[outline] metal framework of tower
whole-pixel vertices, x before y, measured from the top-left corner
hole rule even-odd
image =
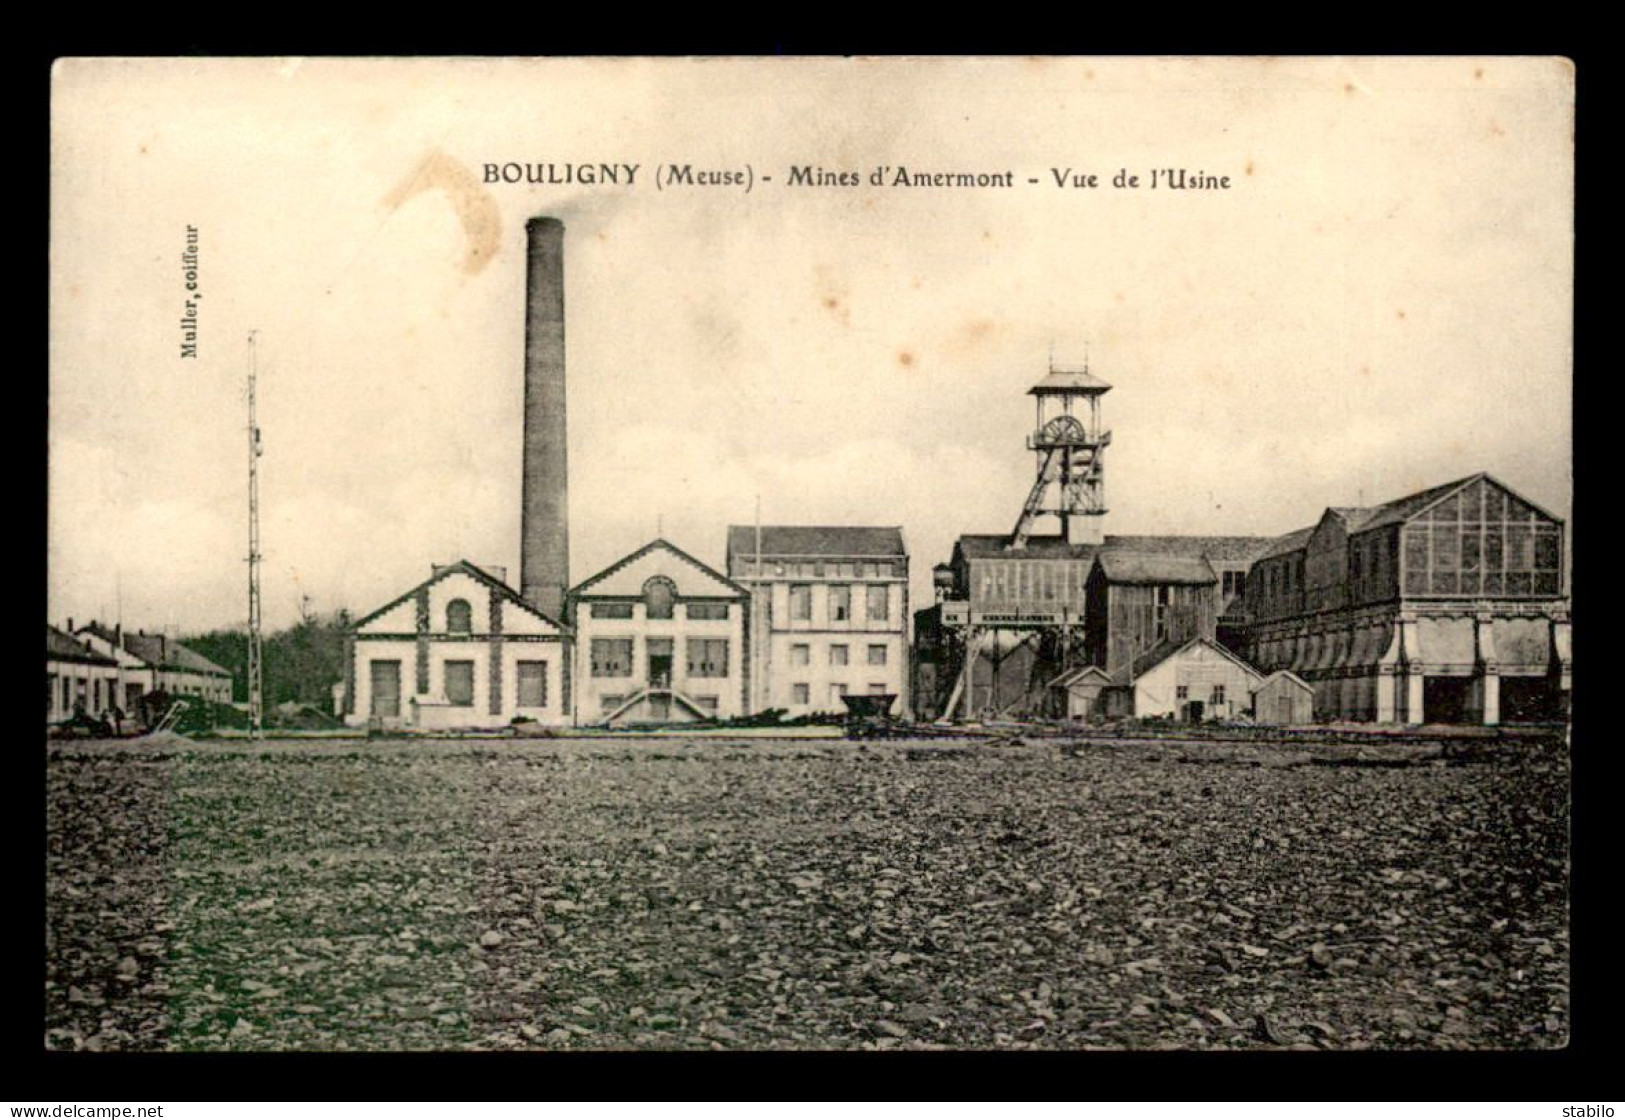
[[[255,345],[255,332],[248,334],[248,370],[247,374],[249,527],[248,534],[249,605],[248,610],[248,690],[250,730],[253,739],[260,739],[263,734],[263,681],[261,592],[260,581],[261,547],[260,541],[258,460],[262,452],[257,416],[257,375]]]
[[[1035,399],[1036,419],[1025,446],[1036,454],[1035,479],[1004,549],[1016,553],[1027,547],[1039,518],[1052,515],[1060,520],[1062,539],[1069,545],[1099,545],[1103,542],[1102,519],[1105,513],[1103,457],[1112,435],[1101,427],[1100,399],[1112,386],[1090,372],[1086,363],[1080,367],[1057,366],[1051,361],[1046,377],[1028,391]],[[986,656],[995,666],[1026,646],[1034,653],[1033,670],[1070,668],[1072,647],[1081,636],[1080,617],[1052,603],[1036,601],[1020,610],[989,617],[971,609],[971,604],[944,604],[943,621],[950,634],[958,672],[940,720],[954,719],[962,702],[968,703],[973,666]],[[1002,649],[1001,633],[1017,637],[1009,651]],[[1028,680],[1027,693],[1032,693],[1036,682]]]
[[[1112,434],[1100,428],[1100,398],[1111,386],[1089,372],[1087,364],[1077,369],[1052,366],[1047,376],[1028,392],[1035,397],[1036,413],[1034,433],[1027,438],[1027,447],[1038,455],[1035,480],[1011,536],[1010,550],[1025,548],[1036,518],[1051,513],[1061,520],[1063,537],[1070,543],[1101,543],[1100,519],[1106,512],[1103,484],[1103,454]]]

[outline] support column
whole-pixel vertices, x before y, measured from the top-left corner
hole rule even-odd
[[[1424,722],[1424,703],[1423,674],[1414,666],[1402,677],[1406,701],[1402,721],[1408,725],[1418,725]]]
[[[1379,667],[1376,682],[1376,699],[1375,722],[1387,724],[1396,722],[1396,675],[1394,666],[1385,664]]]
[[[1485,726],[1496,726],[1499,722],[1499,681],[1498,664],[1494,641],[1494,616],[1488,609],[1481,608],[1476,612],[1474,623],[1475,647],[1475,674],[1469,696],[1469,717]]]
[[[1398,655],[1399,670],[1396,683],[1402,702],[1397,713],[1401,722],[1408,725],[1423,724],[1425,716],[1422,659],[1416,615],[1408,611],[1402,611],[1394,623],[1399,650]]]

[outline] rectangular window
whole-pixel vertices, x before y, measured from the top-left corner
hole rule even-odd
[[[815,562],[813,565],[813,571],[812,573],[814,577],[821,578],[825,576],[825,564],[822,562]]]
[[[790,645],[790,663],[792,667],[807,667],[810,663],[810,645],[805,643],[798,643]]]
[[[693,699],[697,706],[710,714],[715,715],[719,707],[719,698],[715,695],[694,695]]]
[[[810,704],[810,686],[806,683],[796,683],[792,685],[792,703],[804,706]]]
[[[701,678],[724,677],[728,676],[729,655],[727,639],[691,639],[687,639],[687,676]]]
[[[832,644],[829,648],[829,664],[833,667],[843,667],[847,665],[849,660],[849,647],[844,644]]]
[[[1215,684],[1212,689],[1211,696],[1211,703],[1216,704],[1223,704],[1226,698],[1224,684]]]
[[[475,663],[471,661],[446,661],[444,665],[445,692],[448,703],[454,706],[474,706],[474,673]]]
[[[845,711],[845,706],[841,698],[848,694],[848,686],[843,683],[831,683],[830,688],[830,706],[833,711]]]
[[[1534,545],[1534,568],[1538,570],[1556,570],[1560,565],[1560,539],[1557,531],[1537,530]]]
[[[517,662],[518,679],[517,706],[537,708],[545,707],[547,703],[547,665],[546,661],[525,660]]]
[[[621,706],[625,699],[624,695],[611,695],[607,694],[600,697],[600,706],[601,714],[608,715]]]
[[[844,585],[832,585],[829,590],[830,616],[830,621],[845,621],[851,619],[851,610],[852,590],[850,586]]]
[[[883,666],[888,664],[888,647],[884,644],[869,644],[867,651],[867,661],[868,665]]]
[[[811,589],[809,585],[803,584],[794,584],[789,587],[790,613],[790,619],[797,621],[806,621],[811,619]]]
[[[882,584],[868,585],[866,592],[867,602],[867,618],[872,621],[886,621],[889,617],[889,586]]]
[[[1534,558],[1533,537],[1528,525],[1509,525],[1506,532],[1506,568],[1510,571],[1528,571],[1534,567]]]
[[[633,639],[612,639],[594,638],[591,643],[590,657],[591,663],[591,675],[595,677],[627,677],[632,675]]]
[[[1187,700],[1189,690],[1187,685],[1178,685],[1176,688],[1176,700]]]
[[[1460,530],[1455,524],[1448,525],[1435,525],[1433,529],[1433,565],[1435,572],[1448,570],[1453,572],[1459,565],[1460,547]]]
[[[729,604],[725,602],[687,602],[685,606],[688,620],[726,620],[729,616]]]
[[[591,606],[591,617],[597,619],[631,619],[633,615],[633,604],[627,603],[593,602]]]
[[[884,683],[870,683],[868,687],[870,695],[886,695],[889,691],[888,686]]]

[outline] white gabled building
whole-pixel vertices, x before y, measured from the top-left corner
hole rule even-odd
[[[114,659],[93,650],[63,631],[47,623],[46,668],[46,720],[48,724],[63,721],[79,713],[98,718],[104,716],[117,703],[118,665]]]
[[[749,714],[749,654],[748,647],[749,591],[665,540],[657,539],[576,586],[569,592],[570,618],[578,649],[574,687],[578,724],[672,723],[731,718]]]
[[[544,725],[561,726],[571,723],[570,673],[571,635],[568,626],[541,613],[498,577],[464,560],[453,564],[432,566],[431,578],[355,623],[346,645],[344,718],[349,725],[418,730],[494,728],[524,716]]]

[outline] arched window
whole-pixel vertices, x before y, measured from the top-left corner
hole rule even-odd
[[[449,603],[446,610],[447,616],[447,631],[456,634],[471,634],[471,608],[469,603],[462,599],[455,599]]]
[[[652,620],[663,619],[668,620],[673,618],[676,595],[675,585],[666,577],[656,576],[649,579],[643,586],[643,593],[646,609],[646,618]]]

